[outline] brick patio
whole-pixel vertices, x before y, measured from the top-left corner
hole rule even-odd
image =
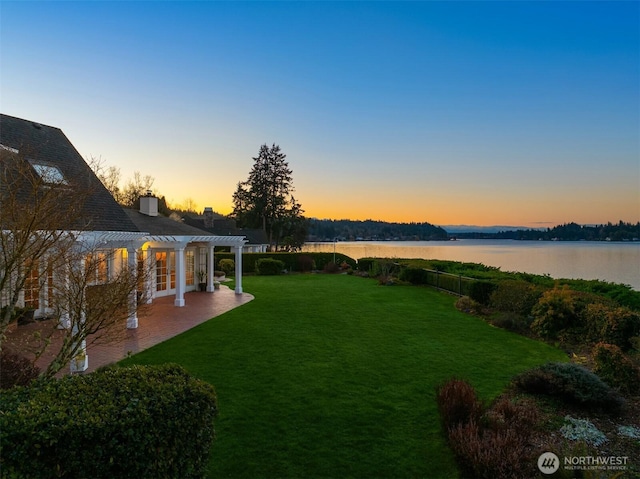
[[[200,324],[252,300],[253,296],[247,293],[237,294],[227,286],[223,285],[213,293],[195,292],[185,293],[185,307],[174,307],[174,295],[155,299],[149,309],[144,316],[139,317],[139,324],[137,329],[125,329],[119,340],[108,344],[92,345],[88,342],[88,368],[87,373],[95,370],[100,367],[116,362],[124,358],[129,354],[134,354],[171,338]],[[39,323],[34,323],[25,326],[21,326],[9,333],[7,339],[9,344],[14,343],[16,339],[33,334]],[[37,363],[41,366],[51,359],[50,355]],[[61,370],[60,375],[69,374],[69,366]],[[55,348],[55,340],[51,347]]]

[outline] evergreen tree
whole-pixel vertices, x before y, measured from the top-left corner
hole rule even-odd
[[[277,250],[279,246],[291,250],[297,249],[303,244],[306,233],[306,224],[301,206],[293,196],[293,190],[292,171],[289,167],[286,157],[278,145],[274,144],[270,147],[265,144],[260,147],[258,156],[253,158],[254,162],[253,166],[246,181],[238,183],[237,189],[233,196],[234,209],[232,215],[240,228],[258,228],[264,230],[271,246]]]

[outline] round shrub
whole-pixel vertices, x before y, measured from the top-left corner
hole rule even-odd
[[[261,275],[278,275],[282,273],[285,266],[283,261],[278,260],[271,258],[260,258],[256,263],[256,274]]]
[[[15,388],[0,396],[0,453],[3,477],[20,478],[88,477],[103,478],[204,478],[214,434],[213,418],[217,415],[216,395],[211,385],[190,376],[181,366],[173,365],[103,369],[86,376],[71,376],[43,383],[37,382],[30,388]]]
[[[231,259],[221,259],[219,262],[218,267],[227,275],[234,273],[235,269],[235,261]]]
[[[456,300],[455,306],[458,310],[465,313],[474,314],[481,312],[482,306],[478,303],[474,301],[468,296],[463,296]]]
[[[591,409],[603,410],[616,413],[624,406],[624,400],[620,395],[594,373],[579,365],[572,363],[548,363],[527,371],[515,377],[513,381],[516,386],[527,393],[546,395],[559,398],[568,404]]]

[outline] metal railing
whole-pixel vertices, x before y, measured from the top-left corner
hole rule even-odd
[[[467,277],[460,275],[434,270],[424,269],[427,273],[426,284],[436,288],[442,290],[461,296],[468,296],[470,292],[471,284],[477,280],[473,278]]]

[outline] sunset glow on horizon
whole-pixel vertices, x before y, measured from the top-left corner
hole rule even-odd
[[[0,2],[0,91],[2,113],[61,128],[84,158],[98,157],[121,170],[124,182],[136,171],[155,178],[154,189],[175,206],[189,200],[223,214],[230,213],[237,183],[246,180],[261,144],[279,144],[292,169],[295,194],[307,217],[455,225],[547,227],[570,222],[593,224],[640,221],[640,1],[510,2],[506,1],[342,2],[29,2]]]

